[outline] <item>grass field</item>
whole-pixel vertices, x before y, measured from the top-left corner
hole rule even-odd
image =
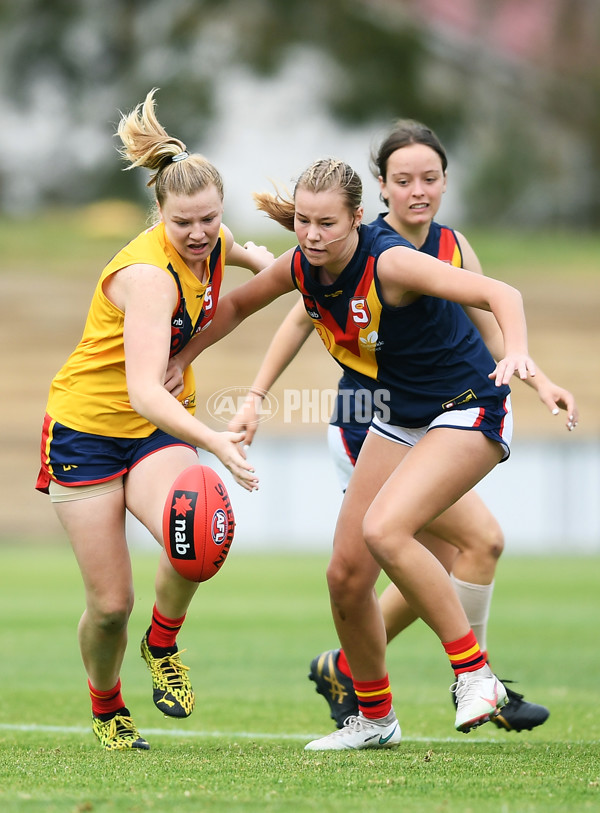
[[[134,554],[137,601],[130,625],[130,644],[122,674],[125,698],[142,733],[151,741],[151,752],[104,752],[91,735],[86,683],[76,641],[76,627],[83,601],[77,568],[66,544],[56,548],[0,547],[0,587],[2,696],[0,703],[0,811],[260,811],[417,811],[502,811],[508,813],[600,810],[600,729],[598,673],[599,558],[503,558],[499,568],[489,639],[494,667],[501,677],[515,679],[528,698],[551,707],[548,723],[532,732],[506,733],[489,724],[467,735],[455,733],[448,689],[452,676],[440,645],[423,625],[415,625],[390,647],[388,664],[405,741],[393,752],[305,753],[302,746],[311,738],[331,731],[327,708],[306,677],[311,657],[335,644],[324,580],[325,556],[236,555],[235,546],[222,573],[199,589],[180,639],[197,693],[197,708],[189,721],[166,720],[152,705],[149,677],[137,645],[148,623],[153,597],[154,554]]]

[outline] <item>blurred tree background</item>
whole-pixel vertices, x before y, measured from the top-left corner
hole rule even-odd
[[[292,150],[298,125],[316,112],[314,127],[330,118],[343,132],[383,126],[398,116],[422,119],[439,132],[457,164],[463,220],[513,226],[596,228],[600,223],[600,3],[596,0],[255,0],[52,0],[0,0],[0,211],[10,215],[28,214],[47,205],[73,205],[109,197],[144,199],[141,184],[136,187],[115,158],[113,134],[120,110],[127,110],[142,100],[152,86],[160,86],[159,117],[166,127],[195,148],[218,141],[219,125],[230,104],[225,89],[239,78],[251,76],[253,118],[260,120],[274,103],[273,82],[295,63],[294,80],[286,83],[291,105],[278,116],[283,152]],[[242,138],[248,118],[232,119]],[[293,102],[309,95],[318,107]]]

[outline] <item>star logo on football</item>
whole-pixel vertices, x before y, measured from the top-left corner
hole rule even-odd
[[[184,495],[176,498],[172,507],[175,511],[175,515],[178,516],[182,515],[185,516],[192,508],[192,503],[190,499]]]

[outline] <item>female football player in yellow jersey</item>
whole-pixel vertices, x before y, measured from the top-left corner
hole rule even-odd
[[[434,222],[447,184],[447,159],[445,149],[436,135],[426,125],[410,120],[399,120],[371,156],[372,171],[380,186],[381,198],[388,211],[377,218],[373,223],[394,230],[421,251],[481,275],[482,269],[478,257],[463,234]],[[504,541],[500,525],[473,489],[416,536],[445,564],[481,648],[487,650],[487,626],[497,561],[503,551]],[[266,393],[294,357],[313,329],[313,322],[307,315],[303,302],[298,302],[274,336],[244,404],[229,426],[232,431],[245,431],[247,446],[251,443],[257,427],[261,393]],[[329,426],[328,441],[344,492],[365,437],[371,420],[358,419],[355,404],[356,387],[346,375],[341,381],[337,409]],[[329,703],[332,717],[341,729],[345,718],[357,714],[357,702],[344,652],[333,650],[316,657],[311,663],[310,676]],[[525,701],[522,696],[507,687],[509,701],[493,722],[503,729],[520,731],[542,724],[549,715],[545,707]],[[538,367],[536,376],[525,380],[538,394],[543,404],[555,415],[561,407],[567,411],[567,428],[572,429],[577,423],[577,408],[572,394],[548,379]],[[385,589],[380,598],[388,643],[417,618],[394,583]],[[469,307],[468,312],[495,358],[502,357],[502,337],[492,313]]]
[[[125,533],[126,508],[162,543],[162,510],[173,481],[185,468],[198,463],[197,447],[215,455],[247,491],[257,488],[257,477],[239,448],[243,433],[215,432],[194,417],[195,397],[193,372],[188,368],[181,393],[175,398],[163,385],[168,359],[212,321],[226,261],[258,272],[273,259],[269,251],[252,243],[240,247],[222,221],[224,188],[219,173],[203,155],[188,153],[182,141],[168,135],[155,116],[154,90],[131,113],[122,116],[118,130],[128,168],[143,167],[152,172],[148,185],[155,188],[158,222],[130,242],[105,266],[93,296],[82,338],[51,384],[43,430],[38,489],[48,493],[72,544],[85,586],[86,606],[79,625],[79,641],[91,695],[93,731],[106,749],[150,748],[134,724],[121,692],[120,672],[126,646],[128,621],[133,605],[132,571]],[[194,706],[194,694],[175,640],[198,585],[176,574],[163,549],[158,566],[151,625],[142,640],[141,653],[152,674],[154,703],[165,715],[187,718]]]

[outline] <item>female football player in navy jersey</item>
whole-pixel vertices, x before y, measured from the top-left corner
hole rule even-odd
[[[381,199],[389,210],[379,215],[374,224],[399,233],[419,250],[453,265],[481,274],[481,265],[473,249],[462,234],[435,221],[447,183],[447,156],[436,134],[422,124],[409,119],[397,122],[371,158],[372,170],[380,185]],[[477,493],[473,490],[416,536],[446,565],[481,649],[487,649],[486,634],[496,564],[504,545],[502,530]],[[273,339],[244,404],[229,426],[232,431],[246,431],[246,445],[251,443],[258,424],[257,408],[261,393],[267,392],[297,352],[313,329],[313,323],[300,301],[292,310]],[[328,441],[344,492],[370,425],[372,403],[365,403],[365,393],[350,375],[344,375],[340,381],[338,398],[328,431]],[[341,729],[345,718],[357,713],[357,701],[344,651],[332,650],[319,655],[311,663],[310,676],[329,703],[332,717]],[[521,695],[507,687],[509,702],[492,721],[505,730],[530,729],[546,720],[549,712],[545,707],[525,701]],[[388,643],[417,617],[393,582],[380,597]],[[569,430],[577,424],[577,410],[572,394],[552,383],[538,368],[536,377],[524,380],[536,390],[543,403],[555,414],[562,408],[567,410]],[[496,359],[502,356],[502,337],[492,313],[468,307],[468,313]]]
[[[158,209],[157,223],[133,239],[106,265],[94,292],[82,339],[51,383],[41,443],[41,468],[36,488],[48,494],[75,553],[85,587],[86,606],[79,625],[79,644],[88,679],[92,711],[92,730],[106,750],[149,749],[149,745],[136,728],[122,695],[120,673],[126,647],[128,620],[133,607],[133,580],[125,530],[126,508],[162,543],[162,510],[175,478],[184,470],[198,463],[197,446],[215,455],[247,490],[256,488],[256,476],[239,448],[244,435],[213,431],[194,417],[195,395],[193,372],[188,370],[178,400],[164,389],[163,382],[169,356],[178,351],[213,318],[226,261],[257,272],[274,257],[262,247],[238,245],[223,223],[223,182],[216,168],[204,156],[188,152],[181,141],[168,135],[155,117],[153,91],[142,104],[121,119],[118,131],[129,168],[140,166],[150,170]],[[195,704],[187,667],[181,663],[176,638],[198,585],[177,574],[163,550],[155,581],[155,599],[150,626],[141,643],[141,653],[151,672],[154,704],[164,715],[187,718]]]
[[[333,552],[327,573],[334,622],[353,675],[359,713],[334,733],[305,746],[309,751],[391,747],[400,743],[400,730],[393,708],[385,660],[386,632],[374,586],[382,567],[413,608],[439,636],[455,672],[456,728],[465,731],[488,720],[507,703],[506,690],[492,672],[472,630],[445,568],[414,535],[470,491],[496,464],[508,456],[511,430],[509,382],[514,373],[523,379],[535,375],[535,366],[528,354],[526,324],[520,293],[509,285],[450,265],[420,252],[392,230],[362,224],[362,183],[352,168],[340,160],[328,159],[315,162],[299,177],[292,200],[271,193],[257,196],[258,206],[283,227],[295,231],[299,245],[281,256],[259,275],[222,298],[211,326],[183,350],[179,362],[183,368],[196,354],[235,328],[242,320],[295,286],[300,291],[305,307],[332,357],[363,388],[387,395],[387,402],[374,418],[345,495],[335,531]],[[504,354],[496,363],[461,305],[492,311],[503,334]]]

